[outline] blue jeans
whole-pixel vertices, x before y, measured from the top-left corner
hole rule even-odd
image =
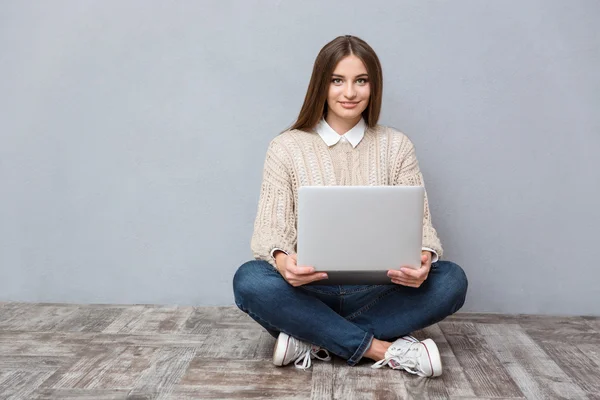
[[[391,341],[440,321],[460,309],[464,303],[468,284],[466,276],[459,265],[446,261],[433,262],[428,278],[418,289],[394,284],[386,285],[301,286],[293,287],[267,262],[260,259],[244,263],[237,271],[232,282],[236,305],[275,337],[281,332],[321,347],[347,360],[348,365],[353,366],[362,358],[374,338]]]

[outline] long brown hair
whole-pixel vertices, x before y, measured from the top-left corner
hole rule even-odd
[[[380,113],[382,99],[383,83],[382,71],[379,59],[374,51],[366,42],[359,38],[351,35],[337,37],[322,48],[316,58],[306,96],[297,120],[289,129],[312,130],[321,118],[327,116],[327,98],[331,77],[336,66],[341,59],[350,55],[355,55],[364,63],[369,77],[370,87],[370,95],[369,104],[362,114],[368,127],[374,127],[377,123]]]

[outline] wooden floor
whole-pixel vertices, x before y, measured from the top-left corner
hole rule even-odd
[[[235,307],[207,307],[84,305],[0,303],[0,399],[94,399],[278,399],[508,399],[600,399],[600,319],[587,317],[559,317],[459,314],[415,334],[419,338],[431,337],[437,343],[442,355],[444,375],[436,379],[421,378],[388,368],[377,370],[369,368],[372,362],[365,360],[355,367],[348,367],[343,359],[335,358],[331,362],[315,361],[311,370],[303,371],[290,366],[279,368],[270,364],[274,339],[257,324]]]

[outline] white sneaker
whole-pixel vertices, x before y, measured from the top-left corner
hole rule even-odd
[[[305,370],[311,367],[311,359],[316,358],[325,361],[332,360],[328,351],[317,346],[299,340],[280,331],[280,333],[274,347],[273,358],[273,363],[277,366],[281,366],[286,365],[295,360],[295,367]],[[323,357],[318,354],[321,350],[327,355]]]
[[[372,368],[380,368],[387,364],[393,369],[403,369],[411,373],[424,377],[434,377],[442,375],[442,367],[441,358],[437,346],[433,340],[427,339],[422,342],[411,336],[404,336],[393,343],[388,349],[385,354],[385,358],[372,365]]]

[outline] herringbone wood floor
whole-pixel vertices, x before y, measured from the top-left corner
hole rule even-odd
[[[292,367],[275,368],[270,362],[274,340],[258,325],[235,307],[189,307],[134,305],[87,305],[0,303],[0,399],[94,399],[273,399],[515,399],[521,398],[542,399],[600,399],[600,319],[589,317],[510,316],[461,313],[415,334],[419,338],[432,337],[440,347],[445,373],[438,379],[421,378],[390,369],[372,370],[368,360],[349,368],[342,359],[336,358],[331,362],[315,361],[312,370],[306,372]]]

